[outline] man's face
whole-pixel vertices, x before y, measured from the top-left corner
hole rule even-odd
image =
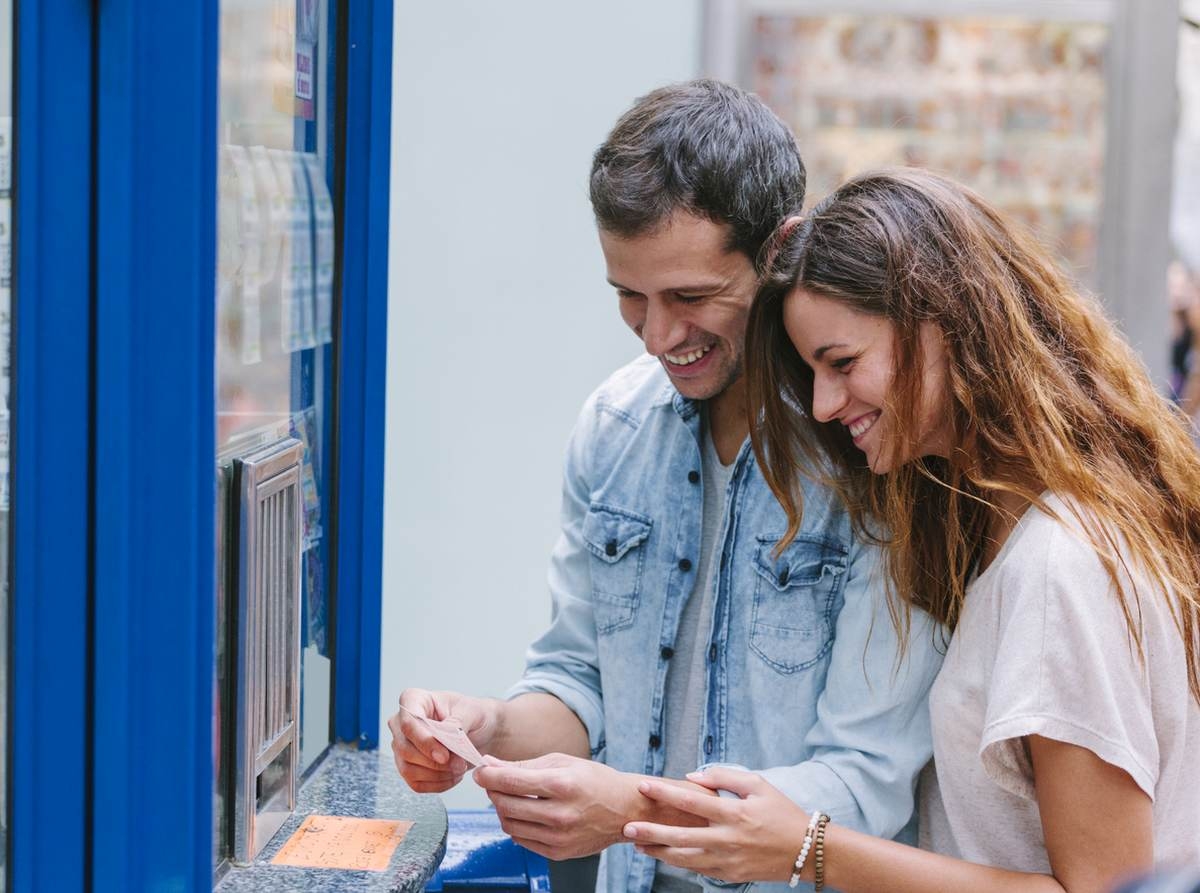
[[[738,380],[742,371],[743,341],[751,303],[758,283],[751,260],[742,252],[727,250],[728,227],[681,211],[673,214],[654,232],[626,239],[601,229],[599,235],[607,266],[608,280],[617,290],[622,318],[643,341],[646,351],[660,361],[678,391],[685,397],[701,400],[716,397]]]

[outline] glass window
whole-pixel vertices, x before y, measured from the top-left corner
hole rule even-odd
[[[218,126],[217,389],[217,455],[221,492],[218,510],[218,617],[216,687],[216,857],[219,865],[229,840],[234,690],[230,617],[237,595],[228,573],[236,533],[230,513],[230,471],[232,460],[289,435],[303,442],[300,769],[308,769],[330,743],[332,682],[328,552],[334,309],[334,212],[330,184],[330,57],[331,9],[328,0],[223,0],[220,6],[220,69]]]
[[[13,101],[13,0],[0,0],[0,804],[7,803],[8,703],[8,638],[10,576],[9,547],[10,517],[10,475],[9,471],[11,356],[12,259]],[[6,886],[8,843],[7,810],[0,808],[0,893]]]
[[[1167,293],[1170,309],[1170,366],[1172,395],[1197,425],[1197,438],[1200,443],[1200,0],[1185,0],[1181,3],[1177,71],[1179,102],[1178,126],[1174,151],[1173,191],[1171,222],[1172,263],[1168,272]]]
[[[797,133],[809,174],[809,204],[816,202],[846,177],[870,168],[891,165],[914,165],[941,171],[976,188],[999,206],[1024,220],[1053,245],[1083,280],[1095,285],[1104,167],[1108,25],[1089,21],[1047,21],[1021,16],[859,15],[763,12],[750,20],[749,84]]]

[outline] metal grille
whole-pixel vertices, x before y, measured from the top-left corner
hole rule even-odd
[[[252,860],[295,808],[299,772],[300,550],[301,546],[300,481],[302,446],[297,439],[289,438],[235,461],[236,488],[239,494],[238,518],[237,693],[238,737],[234,807],[234,859],[245,862]]]

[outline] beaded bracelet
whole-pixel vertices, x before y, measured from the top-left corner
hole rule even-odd
[[[814,837],[814,872],[815,876],[814,887],[814,893],[820,893],[824,888],[824,843],[826,828],[830,820],[830,816],[822,814],[818,822]]]
[[[805,865],[810,851],[813,845],[819,822],[823,815],[820,810],[814,810],[811,814],[804,839],[800,850],[794,862],[793,871],[789,880],[789,887],[794,888],[798,886],[802,871]]]

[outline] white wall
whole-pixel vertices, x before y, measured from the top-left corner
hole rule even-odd
[[[500,695],[521,673],[524,649],[550,619],[544,569],[556,533],[562,449],[581,402],[607,373],[640,352],[640,345],[621,323],[596,240],[586,190],[591,154],[632,99],[659,85],[698,73],[701,0],[610,0],[583,4],[536,0],[513,3],[397,0],[396,8],[385,488],[381,713],[385,723],[406,685]],[[449,806],[484,805],[486,799],[469,783],[446,797]],[[380,746],[391,742],[385,726]]]

